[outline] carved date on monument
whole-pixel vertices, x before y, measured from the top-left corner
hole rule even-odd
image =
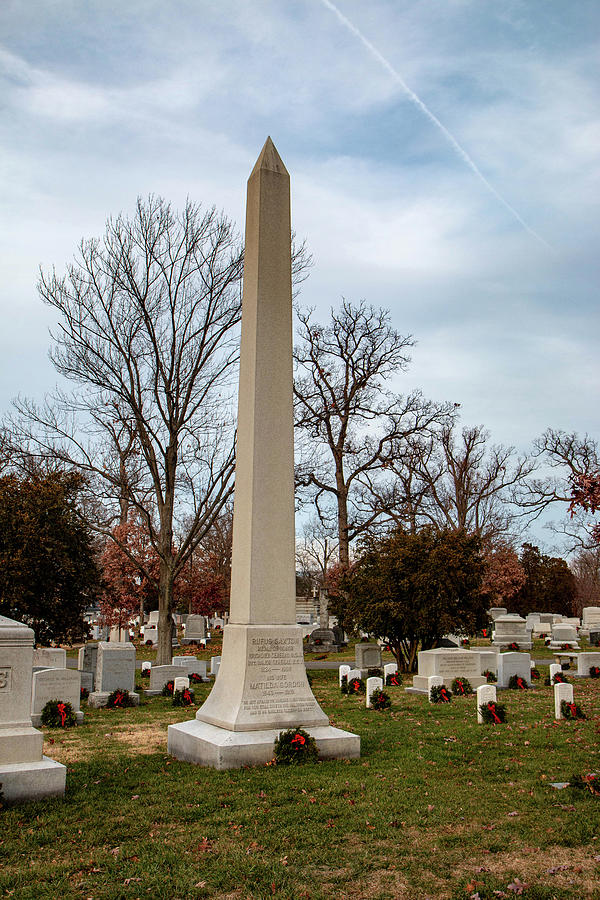
[[[291,713],[297,715],[311,711],[315,705],[311,695],[307,693],[308,686],[304,677],[304,661],[301,642],[295,637],[256,637],[251,640],[248,651],[247,668],[250,675],[246,696],[242,702],[242,707],[250,717],[270,716],[276,713]]]
[[[0,667],[0,692],[11,692],[11,673],[12,671],[10,667]]]

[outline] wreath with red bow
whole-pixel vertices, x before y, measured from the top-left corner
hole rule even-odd
[[[483,722],[489,724],[500,724],[505,722],[506,716],[506,711],[505,706],[489,700],[488,702],[480,705],[479,709]]]
[[[318,761],[318,752],[315,739],[302,728],[294,728],[279,733],[274,743],[274,757],[277,764],[294,765]]]
[[[41,724],[50,727],[56,727],[67,728],[76,725],[76,715],[70,702],[55,700],[50,700],[45,705],[41,714]]]

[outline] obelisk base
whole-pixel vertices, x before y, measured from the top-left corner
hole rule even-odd
[[[214,686],[206,701],[196,714],[197,719],[227,730],[244,732],[307,726],[326,726],[330,721],[316,701],[307,680],[303,651],[301,628],[297,625],[259,624],[229,624],[224,628],[221,664]]]
[[[234,732],[195,719],[187,722],[168,726],[168,753],[178,759],[220,770],[245,766],[264,765],[274,757],[274,742],[283,728],[246,732]],[[301,726],[315,738],[320,759],[352,759],[360,757],[360,737],[328,725],[313,727]]]

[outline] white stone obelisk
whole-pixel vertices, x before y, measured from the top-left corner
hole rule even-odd
[[[248,180],[236,468],[230,618],[224,629],[221,667],[212,692],[198,712],[195,721],[169,727],[169,752],[176,757],[222,768],[269,761],[273,752],[273,741],[281,730],[302,725],[315,736],[321,757],[357,757],[360,753],[360,738],[331,727],[309,688],[304,662],[301,629],[295,622],[295,542],[294,497],[290,176],[269,137]]]

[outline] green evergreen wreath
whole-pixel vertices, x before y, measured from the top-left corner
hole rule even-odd
[[[293,728],[288,730],[281,732],[274,742],[274,751],[275,759],[278,764],[295,765],[311,762],[316,762],[318,758],[318,752],[315,739],[302,728]]]
[[[520,676],[515,674],[510,677],[508,684],[508,689],[519,690],[527,690],[529,686],[526,680]]]
[[[586,716],[578,704],[564,700],[562,700],[560,708],[562,717],[566,719],[574,720],[575,719],[586,719]]]
[[[429,698],[432,703],[446,703],[451,702],[452,694],[444,685],[436,685],[429,691]]]
[[[108,697],[106,705],[107,708],[125,708],[132,707],[135,705],[133,700],[130,695],[129,691],[125,689],[116,689]]]
[[[174,691],[172,703],[175,707],[193,705],[195,700],[194,692],[189,688],[185,688],[181,690]]]
[[[595,773],[589,773],[585,775],[581,775],[577,774],[570,777],[569,784],[571,788],[580,789],[586,789],[596,796],[600,796],[600,776]]]
[[[487,683],[495,683],[497,682],[497,678],[496,674],[492,671],[488,669],[489,670],[486,670],[482,673],[486,678]]]
[[[54,699],[47,702],[44,707],[41,714],[41,724],[50,727],[56,727],[67,728],[76,725],[76,715],[70,702],[62,701]]]
[[[168,697],[172,697],[174,692],[174,680],[170,680],[165,683],[162,689],[162,696]]]
[[[480,705],[479,709],[483,722],[489,724],[500,724],[505,722],[506,718],[506,707],[493,701],[488,701],[488,702]]]
[[[553,682],[554,684],[561,683],[569,683],[569,680],[567,676],[562,673],[557,673],[554,675]]]
[[[347,694],[348,692],[348,679],[346,674],[343,674],[340,680],[340,689],[342,694]]]
[[[474,693],[473,689],[467,678],[459,677],[453,680],[451,687],[452,694],[458,696],[466,696]]]
[[[382,711],[391,707],[391,699],[387,693],[380,689],[376,689],[371,695],[371,708]]]
[[[366,689],[364,680],[361,678],[353,677],[347,684],[347,694],[364,694]]]
[[[531,668],[530,676],[532,680],[539,680],[541,676],[539,671],[536,667],[532,667],[534,668]]]
[[[386,686],[402,686],[402,678],[399,672],[394,672],[392,673],[388,673],[386,677]]]
[[[592,666],[590,669],[589,674],[591,678],[596,679],[600,678],[600,667],[596,666]]]

